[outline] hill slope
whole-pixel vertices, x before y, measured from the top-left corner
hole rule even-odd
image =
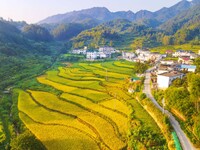
[[[137,21],[143,19],[155,19],[164,22],[168,20],[181,12],[190,8],[194,6],[194,4],[198,3],[198,0],[194,0],[191,2],[184,0],[182,0],[182,1],[171,7],[167,8],[163,8],[155,12],[151,12],[146,10],[142,10],[136,13],[134,13],[131,11],[126,11],[110,12],[107,8],[103,7],[95,7],[93,8],[70,12],[68,13],[51,16],[45,19],[40,21],[38,24],[53,24],[72,23],[81,23],[88,19],[94,20],[98,23],[100,23],[110,21],[116,19],[126,19],[130,21]]]

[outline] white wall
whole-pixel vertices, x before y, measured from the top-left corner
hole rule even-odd
[[[160,75],[158,75],[157,78],[158,87],[161,88],[168,88],[169,86],[169,77],[164,76]]]

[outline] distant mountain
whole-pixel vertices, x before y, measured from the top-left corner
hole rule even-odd
[[[71,23],[82,23],[89,19],[92,20],[98,24],[109,21],[117,19],[127,19],[131,21],[135,20],[136,18],[135,14],[131,11],[128,11],[110,12],[107,8],[103,7],[93,7],[95,8],[85,9],[83,10],[70,12],[65,14],[61,14],[49,17],[39,22],[38,24],[54,24]],[[143,15],[140,13],[136,16],[141,15]]]
[[[129,47],[135,38],[143,38],[143,37],[148,35],[148,37],[149,37],[154,34],[158,31],[153,30],[153,29],[141,24],[136,24],[128,20],[124,19],[115,19],[117,20],[110,21],[102,24],[96,27],[82,32],[76,37],[71,40],[71,41],[73,48],[80,48],[84,46],[85,45],[87,45],[89,49],[96,48],[100,46],[108,45],[113,46],[113,45],[119,48],[122,48]],[[149,43],[149,47],[151,46]]]
[[[103,45],[109,45],[111,41],[115,46],[129,47],[132,43],[137,43],[135,44],[141,46],[153,47],[157,45],[164,45],[183,44],[189,42],[195,44],[200,44],[199,40],[200,38],[200,4],[196,3],[194,6],[184,10],[174,17],[163,23],[158,21],[154,19],[141,19],[136,22],[132,22],[128,20],[124,19],[118,19],[104,23],[92,29],[81,32],[77,37],[73,38],[72,42],[74,48],[78,48],[84,45],[88,45],[93,48]],[[189,3],[183,1],[176,6],[185,6],[184,3],[187,4]],[[151,13],[143,11],[143,15],[148,14],[151,16]],[[142,14],[141,17],[142,18]]]
[[[9,24],[13,25],[14,26],[21,31],[24,27],[28,25],[25,21],[15,21],[11,20],[10,22],[9,20]]]
[[[194,26],[196,24],[200,24],[200,3],[197,3],[199,4],[195,4],[197,5],[181,13],[169,20],[164,23],[160,26],[160,30],[161,29],[168,33],[169,34],[173,34],[175,33],[182,28],[186,26],[190,26],[192,25]]]
[[[52,39],[52,38],[48,30],[38,25],[33,25],[33,24],[31,25],[27,25],[23,27],[22,31],[23,35],[32,40],[37,41],[51,41]]]
[[[199,45],[200,43],[200,7],[200,3],[195,6],[183,12],[166,22],[160,26],[160,30],[161,28],[165,33],[167,35],[171,36],[174,41],[175,44],[181,44],[185,43],[189,41],[192,41],[193,44],[195,44]]]
[[[88,29],[92,28],[98,25],[98,23],[93,20],[89,19],[87,20],[86,20],[81,23],[64,23],[56,25],[52,25],[51,28],[49,28],[50,33],[52,34],[55,39],[61,41],[65,41],[70,39],[74,37],[75,36],[76,36],[81,32]],[[48,29],[48,24],[44,25],[45,24],[41,25],[46,28],[47,27]]]
[[[0,42],[11,43],[17,43],[15,44],[19,43],[20,44],[24,39],[19,29],[18,29],[13,25],[9,23],[10,22],[4,20],[0,20]]]
[[[190,2],[186,0],[182,0],[182,1],[171,7],[167,8],[163,8],[155,12],[151,12],[146,10],[142,10],[136,13],[134,13],[131,11],[126,11],[110,12],[107,8],[103,7],[95,7],[93,8],[70,12],[68,13],[55,15],[47,18],[39,22],[38,24],[54,24],[73,23],[82,23],[87,20],[92,20],[98,24],[109,21],[117,19],[126,19],[130,21],[136,21],[146,19],[151,19],[156,20],[160,22],[164,22],[170,19],[183,11],[187,10],[195,5],[200,1],[198,0],[194,0]]]
[[[181,1],[175,5],[169,8],[163,8],[159,10],[154,13],[154,18],[162,22],[164,22],[184,11],[192,7],[193,5],[191,4],[193,3],[186,0],[183,0]]]

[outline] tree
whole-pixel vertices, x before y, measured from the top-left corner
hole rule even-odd
[[[195,59],[194,64],[195,64],[197,68],[196,69],[196,73],[200,73],[200,57],[199,57]]]
[[[164,36],[162,41],[163,45],[167,46],[165,45],[171,45],[172,43],[172,37],[170,36]]]
[[[16,138],[12,140],[10,146],[11,146],[11,150],[46,150],[46,149],[41,142],[37,139],[36,138],[30,131],[26,130],[25,132],[21,134]]]
[[[113,45],[113,41],[111,40],[109,44],[110,47],[114,46]]]
[[[148,65],[143,63],[137,62],[135,65],[133,72],[136,73],[140,73],[140,74],[145,72],[148,68]]]
[[[192,76],[192,77],[190,85],[190,91],[192,99],[194,99],[195,103],[195,105],[197,112],[199,112],[199,108],[200,96],[200,76],[195,74]]]

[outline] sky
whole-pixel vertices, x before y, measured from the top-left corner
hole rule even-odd
[[[105,7],[109,9],[109,10],[113,12],[120,11],[126,11],[130,10],[134,12],[136,12],[140,10],[144,10],[155,11],[160,9],[164,7],[169,7],[177,3],[182,0],[0,0],[0,17],[2,17],[7,20],[8,19],[12,19],[15,21],[25,21],[28,23],[36,23],[40,21],[41,20],[53,15],[66,13],[71,11],[85,9],[93,7]]]

